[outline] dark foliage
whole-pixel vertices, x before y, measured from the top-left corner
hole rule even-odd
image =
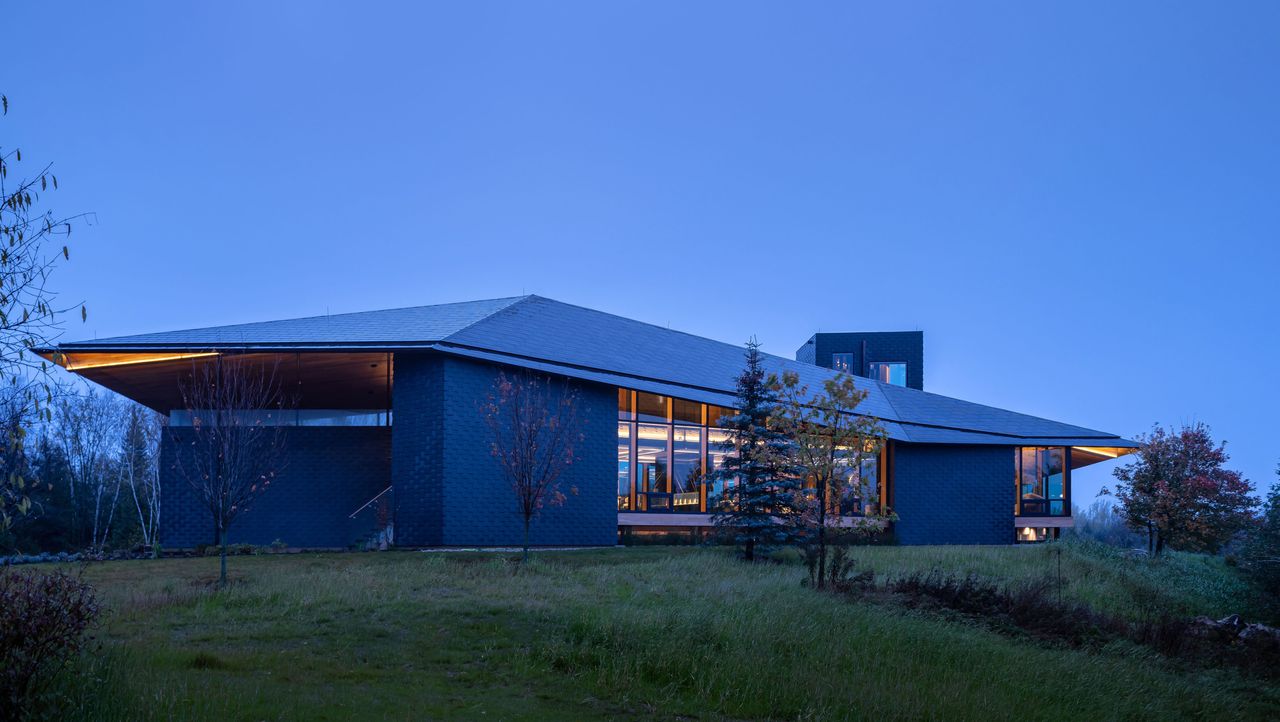
[[[61,572],[45,573],[0,570],[0,653],[0,703],[4,708],[3,718],[21,719],[32,716],[41,695],[66,664],[77,656],[89,640],[87,633],[98,617],[99,607],[92,588],[79,579]]]
[[[988,619],[1002,625],[1014,627],[1042,637],[1061,640],[1077,646],[1109,636],[1123,636],[1127,630],[1124,622],[1097,612],[1085,605],[1061,601],[1058,597],[1057,582],[1051,576],[1022,583],[1001,586],[975,576],[959,576],[935,570],[925,573],[912,573],[890,581],[887,589],[916,600],[928,599],[947,608]]]
[[[1251,580],[1260,590],[1264,598],[1274,606],[1278,604],[1276,600],[1280,597],[1280,481],[1269,490],[1256,525],[1249,530],[1246,541],[1241,551],[1244,569]],[[1280,467],[1276,473],[1280,477]]]
[[[1208,667],[1229,664],[1273,679],[1280,671],[1280,630],[1257,624],[1245,624],[1237,615],[1217,622],[1203,617],[1193,619],[1152,606],[1137,620],[1129,620],[1096,611],[1088,605],[1060,599],[1057,580],[1053,576],[1005,586],[974,576],[960,576],[935,569],[927,573],[915,572],[888,581],[885,590],[897,595],[910,606],[932,605],[959,612],[998,629],[1028,633],[1040,639],[1077,647],[1097,647],[1119,639],[1149,647],[1162,654]]]
[[[846,593],[874,588],[875,573],[869,569],[858,573],[856,561],[851,555],[851,547],[846,544],[837,544],[829,547],[829,554],[824,573],[817,546],[810,544],[803,547],[804,557],[808,575],[803,584],[821,589],[825,588],[835,592]]]

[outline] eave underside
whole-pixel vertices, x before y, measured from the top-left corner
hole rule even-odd
[[[283,387],[295,395],[299,408],[389,408],[395,352],[411,350],[436,352],[487,362],[508,365],[592,382],[731,407],[736,397],[730,390],[696,387],[650,378],[438,342],[381,347],[258,346],[227,348],[200,348],[164,346],[129,348],[80,348],[70,345],[58,348],[59,359],[75,373],[163,413],[182,407],[181,388],[202,365],[215,362],[219,354],[234,354],[238,361],[258,364],[276,373]],[[1110,434],[1063,436],[1021,435],[931,424],[916,420],[880,419],[888,438],[901,442],[938,444],[1093,447],[1097,454],[1073,455],[1073,466],[1083,466],[1127,453],[1137,444]],[[52,360],[56,351],[43,348],[37,352]]]

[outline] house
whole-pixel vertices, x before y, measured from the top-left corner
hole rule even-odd
[[[479,409],[501,370],[525,369],[563,380],[579,391],[583,438],[563,485],[577,490],[562,507],[547,508],[533,528],[533,543],[544,545],[609,545],[647,535],[705,528],[709,523],[707,473],[723,459],[716,419],[734,404],[734,378],[743,366],[744,348],[537,296],[518,297],[137,335],[69,343],[35,351],[82,376],[168,416],[169,426],[161,447],[162,543],[172,549],[213,542],[213,521],[174,466],[192,424],[180,389],[198,368],[235,354],[240,362],[270,367],[296,403],[261,420],[284,428],[286,461],[278,478],[230,528],[230,541],[318,548],[348,547],[393,523],[395,542],[401,546],[512,545],[523,537],[513,495],[489,452],[487,429]],[[919,333],[816,334],[792,360],[768,356],[770,370],[792,370],[813,388],[839,371],[851,372],[868,395],[859,411],[879,418],[890,439],[869,473],[879,503],[899,514],[893,533],[904,544],[1002,544],[1051,538],[1071,523],[1071,471],[1128,452],[1135,444],[1111,434],[928,393],[923,390],[923,339]]]

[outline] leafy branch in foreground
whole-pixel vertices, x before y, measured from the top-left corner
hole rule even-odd
[[[61,217],[41,207],[42,195],[58,188],[59,182],[48,164],[33,175],[11,182],[10,175],[22,160],[21,148],[0,145],[0,385],[5,388],[7,403],[17,408],[24,423],[6,428],[4,441],[9,449],[21,445],[31,423],[48,420],[56,382],[48,362],[29,353],[31,349],[46,346],[61,334],[63,315],[75,307],[60,307],[48,283],[57,266],[69,260],[69,238],[75,224],[89,221],[88,213]],[[0,469],[0,531],[9,528],[15,515],[26,514],[31,503],[27,493],[28,481],[15,468]],[[0,113],[8,115],[8,98],[0,94]],[[82,322],[88,313],[82,303],[79,307]]]

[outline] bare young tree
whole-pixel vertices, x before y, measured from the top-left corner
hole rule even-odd
[[[10,429],[3,440],[10,452],[23,443],[30,422],[49,421],[54,382],[49,364],[28,352],[33,348],[45,346],[60,334],[63,313],[72,309],[59,306],[48,283],[55,268],[70,258],[67,241],[74,224],[89,220],[85,214],[61,217],[40,208],[42,194],[58,188],[58,181],[48,164],[31,176],[12,182],[9,178],[13,165],[23,160],[20,148],[0,146],[0,345],[0,383],[10,391],[8,401],[17,405],[22,423]],[[17,474],[0,476],[0,531],[9,527],[15,514],[25,514],[31,503],[26,491],[27,480]],[[9,100],[0,94],[0,114],[7,115]],[[85,307],[80,305],[80,316],[84,319]]]
[[[70,469],[68,480],[74,534],[81,534],[80,508],[91,505],[89,548],[99,550],[104,546],[109,536],[120,494],[121,478],[115,466],[117,462],[115,454],[121,429],[122,403],[114,394],[101,394],[91,388],[86,393],[60,398],[56,405],[54,436],[65,456]]]
[[[248,509],[283,469],[285,436],[278,419],[290,405],[283,394],[275,364],[260,365],[232,356],[218,356],[215,360],[194,366],[191,377],[181,385],[184,407],[191,420],[191,427],[169,427],[177,448],[175,466],[210,512],[221,548],[219,586],[226,587],[227,532],[234,519]]]
[[[124,420],[120,467],[120,472],[131,493],[137,515],[143,543],[155,553],[161,510],[158,451],[163,417],[139,405],[131,405]]]
[[[566,499],[560,488],[560,478],[575,460],[575,447],[582,437],[578,416],[579,396],[567,383],[553,384],[549,378],[522,371],[509,377],[504,371],[497,376],[491,392],[482,405],[482,413],[491,435],[490,451],[515,494],[518,512],[523,522],[523,561],[528,561],[531,522],[545,506],[562,506]],[[570,493],[576,494],[576,488],[570,487]]]

